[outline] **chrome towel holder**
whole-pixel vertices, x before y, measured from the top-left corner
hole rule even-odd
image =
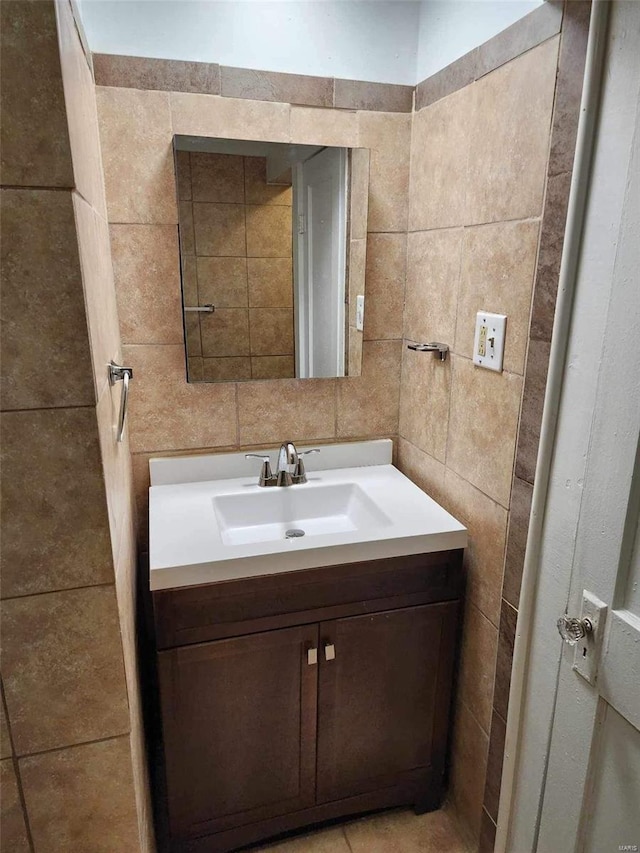
[[[122,380],[123,384],[121,397],[116,439],[118,443],[122,443],[124,432],[125,420],[127,411],[129,388],[129,384],[133,376],[133,369],[129,367],[120,366],[112,360],[109,365],[109,380],[111,387],[117,382]]]
[[[449,346],[446,344],[438,342],[431,342],[429,343],[424,343],[420,344],[416,343],[407,345],[408,349],[420,352],[433,352],[436,357],[443,362],[446,360],[449,350]]]

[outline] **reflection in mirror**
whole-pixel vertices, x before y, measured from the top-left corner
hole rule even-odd
[[[361,374],[369,159],[369,150],[183,136],[173,137],[177,181],[184,326],[189,382],[349,376]]]

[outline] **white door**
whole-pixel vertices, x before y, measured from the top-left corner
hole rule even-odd
[[[515,853],[604,853],[640,849],[640,535],[638,528],[640,500],[640,71],[640,3],[612,1],[600,109],[576,282],[576,291],[542,537],[538,584],[513,795],[505,850]],[[580,618],[584,592],[607,605],[599,626],[573,647],[562,643],[554,623],[564,612]]]
[[[345,291],[346,233],[346,149],[326,148],[297,167],[294,176],[294,203],[298,214],[297,231],[294,235],[295,256],[296,330],[296,377],[331,377],[344,375],[345,351]]]

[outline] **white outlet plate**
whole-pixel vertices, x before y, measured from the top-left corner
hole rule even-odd
[[[477,312],[473,353],[473,362],[477,365],[484,368],[499,372],[503,370],[503,359],[507,316],[485,312]]]
[[[356,295],[356,329],[363,332],[364,324],[364,295]]]

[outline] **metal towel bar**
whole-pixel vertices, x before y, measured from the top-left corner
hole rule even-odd
[[[125,420],[127,411],[129,387],[129,383],[133,376],[133,368],[121,366],[112,361],[109,363],[109,381],[112,386],[119,381],[123,381],[123,387],[121,397],[116,439],[119,444],[123,439]]]
[[[185,307],[182,309],[186,312],[190,312],[213,313],[215,310],[215,306],[212,304],[206,304],[202,306],[190,307]]]

